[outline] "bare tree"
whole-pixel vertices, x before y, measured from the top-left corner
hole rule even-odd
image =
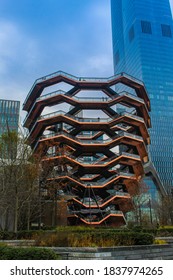
[[[153,207],[154,207],[155,214],[157,218],[158,223],[161,225],[173,225],[173,196],[170,194],[166,196],[161,198],[161,199],[154,203]]]
[[[20,223],[20,219],[23,214],[26,213],[27,227],[29,227],[31,216],[31,205],[34,201],[33,197],[38,196],[38,177],[39,163],[35,161],[32,156],[32,152],[29,146],[27,145],[26,138],[23,134],[19,134],[13,131],[8,131],[0,136],[0,195],[0,210],[1,218],[0,220],[2,229],[10,229],[17,233]]]
[[[129,221],[134,225],[136,225],[141,226],[145,224],[152,223],[150,212],[151,208],[150,201],[150,197],[148,193],[148,187],[143,180],[142,178],[138,183],[138,186],[135,188],[134,189],[132,194],[131,194],[133,206],[133,209],[128,216],[129,217]],[[145,210],[148,209],[147,211]]]

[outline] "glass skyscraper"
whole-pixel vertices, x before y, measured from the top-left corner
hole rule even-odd
[[[173,23],[169,0],[111,0],[112,25],[113,45],[114,68],[115,74],[125,72],[143,81],[149,94],[151,102],[151,117],[152,127],[150,130],[151,140],[150,151],[151,159],[165,187],[168,188],[173,185]]]
[[[11,131],[18,131],[19,117],[20,101],[6,100],[4,100],[0,99],[0,135],[5,132],[9,129]]]

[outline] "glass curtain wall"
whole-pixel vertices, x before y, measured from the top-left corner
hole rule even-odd
[[[152,127],[150,130],[151,140],[150,151],[151,159],[165,187],[168,188],[173,185],[173,161],[172,157],[173,153],[173,70],[173,23],[169,0],[111,0],[112,24],[113,49],[114,65],[115,74],[125,72],[143,81],[149,94],[151,102],[151,117]]]

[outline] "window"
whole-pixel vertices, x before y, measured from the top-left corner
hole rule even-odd
[[[141,28],[143,33],[152,34],[151,23],[147,21],[141,21]]]
[[[134,34],[135,36],[134,31],[134,26],[132,26],[129,31],[129,42],[131,42],[134,38]]]
[[[172,37],[172,34],[170,25],[161,24],[162,36],[167,37]]]

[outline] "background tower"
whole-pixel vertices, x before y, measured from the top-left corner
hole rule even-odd
[[[171,120],[173,116],[173,40],[173,24],[169,0],[115,0],[111,0],[112,24],[113,49],[114,65],[115,74],[125,72],[135,77],[140,79],[145,83],[151,102],[151,117],[152,129],[150,130],[151,138],[150,155],[163,183],[166,188],[173,186],[173,178],[172,174],[173,166],[172,156],[173,148],[173,143],[172,139],[173,131],[173,124]]]
[[[13,131],[18,131],[19,119],[19,113],[20,105],[20,101],[8,100],[6,100],[0,99],[0,135],[8,131],[8,130]]]

